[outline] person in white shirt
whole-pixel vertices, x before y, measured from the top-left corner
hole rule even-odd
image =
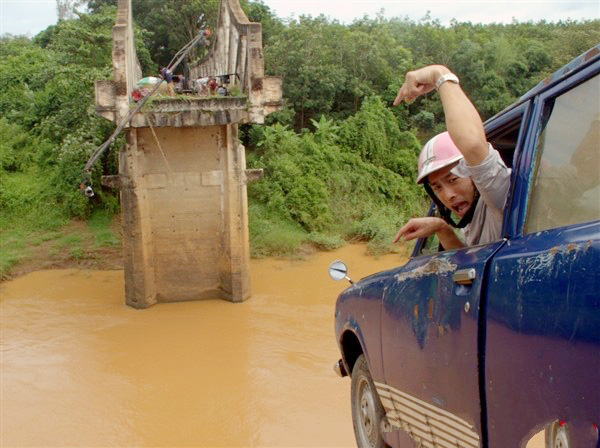
[[[394,102],[395,107],[403,101],[409,102],[436,89],[439,94],[443,106],[447,131],[434,137],[423,148],[419,157],[419,170],[417,183],[422,183],[437,205],[442,217],[431,217],[413,218],[400,228],[393,242],[437,235],[444,250],[492,242],[500,239],[503,213],[510,184],[510,169],[506,167],[499,154],[486,140],[482,121],[477,111],[460,87],[458,78],[446,67],[439,65],[432,65],[407,73],[406,78]],[[457,223],[451,218],[452,213],[461,220]],[[453,228],[462,229],[459,236]]]

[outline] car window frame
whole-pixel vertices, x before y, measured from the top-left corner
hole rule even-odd
[[[503,222],[501,234],[501,238],[506,238],[510,239],[515,234],[514,211],[518,203],[518,196],[515,196],[515,188],[518,180],[519,172],[517,168],[520,164],[524,147],[532,122],[533,100],[529,100],[517,105],[505,113],[484,124],[484,128],[487,136],[493,137],[494,133],[499,132],[510,123],[515,121],[521,115],[521,119],[518,136],[513,155],[511,170],[510,186],[508,192],[506,202],[503,213]]]
[[[511,212],[513,218],[510,237],[525,236],[525,226],[530,207],[530,200],[534,185],[539,148],[538,143],[542,121],[543,113],[546,103],[596,76],[600,76],[600,63],[586,66],[542,92],[534,98],[530,129],[528,130],[524,148],[517,166],[518,172],[513,194],[517,198],[522,198],[514,202]]]

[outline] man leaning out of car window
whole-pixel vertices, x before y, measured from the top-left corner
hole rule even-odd
[[[444,249],[452,249],[491,242],[500,239],[503,211],[510,183],[510,169],[506,167],[498,152],[487,142],[482,121],[477,111],[460,87],[458,78],[446,66],[432,65],[408,73],[394,101],[395,107],[403,101],[408,103],[434,90],[438,91],[443,106],[447,131],[435,136],[422,148],[418,161],[418,172],[417,183],[422,184],[437,205],[442,217],[429,217],[413,218],[400,228],[393,242],[437,235]],[[453,221],[452,214],[459,218],[459,222]],[[454,228],[459,229],[459,234],[455,233]]]

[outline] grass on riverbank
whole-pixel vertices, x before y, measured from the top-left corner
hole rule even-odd
[[[30,271],[49,268],[82,267],[104,269],[117,269],[123,267],[119,216],[104,210],[95,210],[88,220],[69,220],[61,207],[45,197],[48,187],[42,178],[31,173],[11,173],[2,177],[0,221],[0,279],[4,280]],[[305,254],[317,250],[332,250],[351,242],[363,241],[368,242],[368,251],[374,255],[395,252],[408,253],[410,247],[392,245],[391,241],[402,218],[394,207],[373,207],[365,212],[363,216],[353,216],[355,207],[349,201],[338,204],[334,211],[340,222],[328,232],[309,232],[298,224],[284,219],[259,202],[249,202],[249,224],[251,257],[258,258],[270,256],[281,257],[301,257]]]
[[[20,218],[3,216],[0,220],[0,279],[4,280],[33,270],[73,266],[116,269],[122,267],[121,241],[118,216],[114,216],[103,210],[95,211],[88,221],[74,220],[68,221],[58,214],[48,210],[46,214],[38,210],[23,214]]]
[[[94,212],[88,221],[74,220],[69,221],[51,210],[38,210],[24,212],[20,217],[0,215],[0,279],[4,280],[35,270],[52,268],[79,267],[106,269],[122,269],[120,217],[101,210]],[[251,204],[249,211],[249,223],[251,239],[251,256],[256,259],[269,256],[282,257],[301,257],[308,252],[319,250],[332,250],[351,242],[370,240],[368,250],[373,255],[395,252],[408,254],[411,248],[407,246],[393,246],[391,242],[395,228],[391,219],[375,213],[367,219],[353,224],[344,232],[340,229],[341,234],[308,233],[299,226],[269,214],[263,206]]]
[[[381,207],[368,213],[359,219],[340,224],[329,233],[315,232],[308,232],[299,225],[283,219],[259,203],[251,203],[249,207],[249,228],[251,257],[256,258],[268,256],[298,256],[309,250],[332,250],[340,247],[349,242],[367,241],[367,249],[370,254],[375,256],[389,253],[397,253],[408,254],[412,248],[412,244],[399,246],[391,243],[396,233],[401,220],[397,211],[394,207]]]

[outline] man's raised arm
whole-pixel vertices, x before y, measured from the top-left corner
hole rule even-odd
[[[447,67],[440,65],[432,65],[414,71],[408,72],[403,85],[402,85],[394,102],[395,107],[403,101],[410,102],[420,96],[428,93],[437,88],[444,110],[446,126],[451,138],[463,155],[467,164],[471,166],[478,165],[484,160],[488,153],[488,147],[482,121],[476,109],[458,84],[458,78],[452,75],[443,77],[452,73]]]

